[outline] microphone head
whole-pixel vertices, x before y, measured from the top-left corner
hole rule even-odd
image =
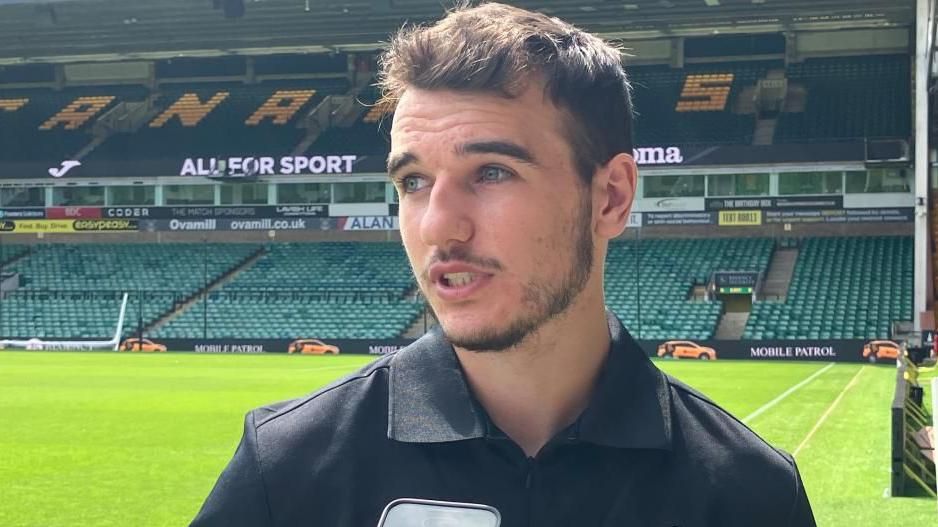
[[[500,527],[501,517],[497,509],[488,505],[409,498],[401,498],[392,501],[386,506],[378,523],[378,527]]]

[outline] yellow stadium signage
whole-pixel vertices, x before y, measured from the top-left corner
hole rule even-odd
[[[73,226],[74,220],[12,220],[13,226],[12,232],[17,233],[68,233],[75,232]]]
[[[758,226],[762,225],[762,210],[757,210],[741,211],[733,210],[731,211],[720,211],[718,224],[721,226]]]
[[[0,232],[6,232],[32,234],[37,233],[71,233],[104,232],[131,232],[139,230],[137,220],[119,219],[55,220],[43,219],[41,220],[5,220],[0,223]]]

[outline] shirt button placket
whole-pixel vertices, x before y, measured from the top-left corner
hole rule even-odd
[[[525,523],[526,526],[531,527],[535,525],[534,516],[536,510],[535,505],[535,482],[537,463],[534,458],[528,457],[526,461],[525,474],[525,486],[526,514],[527,520]]]

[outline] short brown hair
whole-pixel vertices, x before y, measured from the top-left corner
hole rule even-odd
[[[618,153],[633,153],[631,92],[619,50],[599,38],[556,18],[497,3],[486,3],[476,7],[457,6],[444,18],[433,25],[404,28],[392,40],[388,50],[381,56],[379,82],[383,99],[394,104],[410,86],[418,89],[492,92],[510,98],[517,97],[531,79],[543,79],[546,94],[554,104],[570,117],[564,126],[578,172],[588,183],[597,167],[605,164]]]

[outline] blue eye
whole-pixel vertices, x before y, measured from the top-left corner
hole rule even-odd
[[[512,175],[509,171],[503,168],[495,166],[487,166],[482,168],[481,173],[481,180],[486,183],[495,183],[503,181]]]
[[[401,184],[404,193],[410,193],[415,192],[421,189],[425,186],[426,183],[423,177],[412,175],[402,177]]]

